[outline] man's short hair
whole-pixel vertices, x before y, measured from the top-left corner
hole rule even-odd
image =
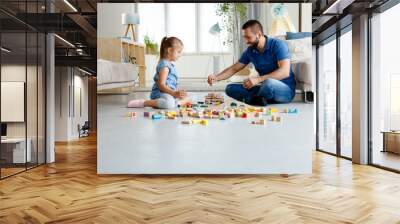
[[[263,33],[263,28],[261,24],[258,20],[248,20],[247,22],[243,24],[242,28],[243,30],[248,28],[252,28],[251,29],[255,34],[258,31],[260,31],[262,35]]]

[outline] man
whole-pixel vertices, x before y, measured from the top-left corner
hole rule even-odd
[[[250,63],[253,63],[259,75],[258,77],[251,77],[245,80],[243,84],[228,84],[225,91],[227,95],[235,99],[251,105],[264,106],[270,103],[287,103],[291,102],[295,95],[295,78],[290,63],[290,53],[287,44],[281,40],[268,37],[264,35],[262,25],[256,20],[248,20],[242,27],[242,33],[248,47],[244,52],[238,62],[227,68],[218,74],[212,74],[208,76],[208,83],[211,85],[218,81],[227,79]]]

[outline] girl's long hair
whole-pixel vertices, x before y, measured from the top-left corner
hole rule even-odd
[[[160,49],[160,59],[164,59],[167,58],[168,52],[168,48],[173,48],[179,46],[177,45],[183,46],[183,43],[179,38],[175,37],[170,37],[164,36],[166,37],[163,37],[161,42]]]

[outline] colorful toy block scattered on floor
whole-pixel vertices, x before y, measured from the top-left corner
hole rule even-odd
[[[128,112],[127,115],[127,117],[131,117],[132,118],[136,117],[136,112]]]
[[[269,107],[269,111],[272,113],[277,113],[279,110],[276,108],[271,107],[270,109]]]
[[[186,103],[179,104],[178,107],[192,108],[193,106],[192,102],[184,102]]]
[[[159,114],[153,114],[152,117],[153,120],[157,120],[162,118],[163,117]]]
[[[219,105],[224,103],[224,98],[222,94],[220,93],[207,93],[209,94],[205,96],[205,104],[214,105]]]
[[[194,124],[208,125],[208,123],[209,121],[205,119],[195,119],[191,120],[187,120],[181,121],[181,124],[189,125]]]
[[[291,108],[293,109],[288,109],[288,113],[293,114],[298,113],[297,109],[295,108]]]
[[[193,124],[191,120],[183,120],[185,121],[181,121],[181,124],[189,125]]]
[[[143,112],[144,117],[150,117],[150,112],[145,111],[144,114]]]
[[[271,117],[271,121],[276,122],[280,122],[281,121],[281,117],[276,115],[272,115]]]
[[[261,119],[259,120],[253,121],[250,123],[260,125],[265,125],[266,124],[266,120],[265,119]]]

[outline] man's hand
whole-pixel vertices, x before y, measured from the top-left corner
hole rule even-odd
[[[247,89],[249,89],[253,87],[259,83],[261,81],[257,78],[259,77],[251,77],[247,79],[246,79],[243,84],[243,86]]]
[[[176,98],[181,99],[186,97],[187,95],[186,91],[182,90],[178,90],[174,92],[173,96]]]
[[[210,76],[209,74],[207,81],[210,86],[212,85],[217,81],[216,76],[217,75],[212,74]]]

